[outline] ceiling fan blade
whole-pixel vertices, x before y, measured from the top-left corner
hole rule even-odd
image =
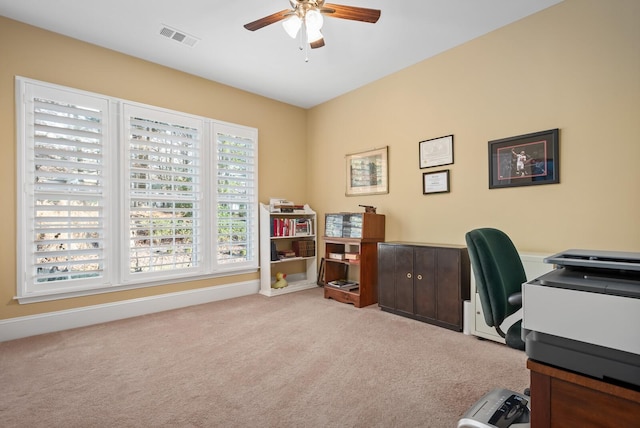
[[[244,28],[251,31],[255,31],[269,25],[282,20],[294,13],[291,9],[287,9],[275,13],[244,25]]]
[[[339,18],[372,23],[378,22],[381,12],[380,10],[333,4],[325,3],[321,10],[322,13],[329,17]]]
[[[322,38],[314,42],[310,43],[310,47],[313,49],[319,48],[325,46],[324,38]]]

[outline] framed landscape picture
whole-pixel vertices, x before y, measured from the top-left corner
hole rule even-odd
[[[388,184],[388,146],[364,152],[349,154],[346,157],[346,196],[352,196],[378,194],[388,193],[389,189]]]

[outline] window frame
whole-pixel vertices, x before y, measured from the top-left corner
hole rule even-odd
[[[17,171],[17,274],[16,299],[21,303],[29,303],[183,282],[215,277],[243,274],[257,271],[259,262],[258,245],[258,129],[178,111],[167,109],[17,76],[15,80],[16,103]],[[29,181],[33,176],[35,164],[33,156],[33,118],[29,111],[30,100],[26,91],[28,87],[46,91],[62,91],[72,95],[100,99],[107,102],[108,109],[105,113],[107,129],[104,138],[105,175],[107,183],[104,187],[104,236],[105,274],[101,281],[54,281],[54,287],[35,287],[28,273],[34,271],[34,237],[33,232],[34,214],[27,216],[36,198]],[[189,122],[201,124],[198,192],[201,202],[201,216],[199,229],[202,263],[194,269],[181,269],[136,276],[130,273],[128,200],[129,202],[128,155],[129,151],[125,110],[126,105],[137,111],[157,112],[158,117],[184,117]],[[247,260],[240,263],[220,264],[217,258],[217,205],[218,199],[215,173],[218,148],[216,133],[219,129],[230,130],[253,141],[253,180],[248,184],[252,192],[247,199],[248,225],[252,227],[248,244],[252,250]]]

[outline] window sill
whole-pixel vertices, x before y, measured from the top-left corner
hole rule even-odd
[[[15,296],[14,299],[20,304],[26,304],[68,299],[87,296],[145,288],[165,285],[178,284],[188,282],[192,282],[209,279],[234,276],[258,272],[258,268],[247,268],[245,269],[232,271],[208,275],[193,276],[186,278],[171,279],[158,281],[122,285],[81,290],[65,291],[53,293],[43,293],[33,294],[26,296]]]

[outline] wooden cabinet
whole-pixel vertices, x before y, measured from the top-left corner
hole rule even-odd
[[[370,213],[339,213],[337,214],[327,214],[325,218],[325,235],[323,239],[325,244],[324,279],[324,298],[331,298],[344,303],[349,303],[359,308],[377,303],[377,283],[378,243],[384,240],[385,228],[385,215]],[[347,283],[343,286],[331,285],[342,281]]]
[[[311,288],[317,287],[316,226],[316,213],[307,205],[297,212],[286,213],[278,212],[272,212],[270,206],[265,204],[260,204],[260,293],[267,296],[273,296]],[[286,273],[287,286],[283,288],[272,288],[272,284],[276,281],[276,272]]]
[[[455,330],[461,332],[463,324],[463,301],[469,299],[469,286],[470,270],[469,259],[466,246],[439,245],[399,242],[378,243],[378,302],[382,310]]]
[[[638,426],[640,418],[640,391],[543,364],[529,359],[526,364],[531,374],[531,427],[536,428],[572,427],[591,428],[610,428]]]

